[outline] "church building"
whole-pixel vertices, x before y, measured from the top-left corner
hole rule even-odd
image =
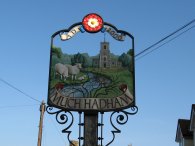
[[[113,54],[112,56],[110,50],[109,46],[109,42],[104,42],[106,41],[100,43],[100,52],[98,56],[99,57],[93,58],[93,59],[92,63],[93,67],[105,68],[109,68],[120,67],[122,66],[121,62],[118,61],[118,57],[115,56],[115,58]]]

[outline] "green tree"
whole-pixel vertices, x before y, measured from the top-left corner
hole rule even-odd
[[[119,56],[118,60],[121,62],[123,67],[129,67],[130,65],[131,59],[130,55],[124,53],[120,56]]]
[[[85,63],[84,66],[88,66],[86,67],[92,66],[92,58],[87,54],[89,53],[84,53],[82,54],[86,60],[85,59]]]
[[[130,50],[126,53],[133,57],[134,56],[134,52],[133,49],[128,49]]]
[[[52,46],[52,54],[54,54],[59,58],[61,58],[63,55],[61,48],[59,47]]]
[[[81,63],[84,68],[88,67],[87,57],[81,54],[82,53],[78,53],[74,55],[71,59],[71,64],[73,65],[77,63]]]

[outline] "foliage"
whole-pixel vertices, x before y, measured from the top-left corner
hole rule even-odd
[[[71,64],[73,65],[77,63],[81,63],[84,68],[87,68],[89,66],[87,61],[87,57],[79,53],[75,54],[71,59]]]
[[[90,67],[89,66],[92,66],[92,57],[89,56],[88,53],[84,53],[82,54],[86,58],[86,63],[88,64],[86,66]],[[84,65],[85,66],[85,65]]]
[[[58,63],[61,62],[59,58],[58,59],[57,55],[53,55],[52,58],[52,66],[53,66]]]
[[[61,59],[61,62],[64,64],[71,64],[71,59],[73,56],[72,55],[64,54],[63,55]]]
[[[134,69],[134,62],[133,61],[134,53],[133,49],[131,49],[126,53],[129,54],[131,56],[131,60],[130,64],[129,71],[133,73]]]
[[[124,53],[120,56],[119,56],[118,60],[121,62],[123,67],[129,67],[130,65],[131,58],[130,55],[129,55],[125,53]]]
[[[90,71],[105,77],[108,79],[110,79],[112,81],[110,85],[106,87],[99,89],[96,91],[92,93],[93,97],[97,97],[101,96],[102,98],[106,98],[113,97],[121,95],[121,91],[119,90],[119,86],[123,83],[127,84],[129,89],[132,94],[134,93],[134,85],[132,84],[133,82],[133,74],[127,70],[125,69],[119,69],[115,68],[109,69],[97,70],[93,71],[92,67]]]
[[[61,58],[63,55],[61,48],[59,47],[52,46],[52,54],[54,54],[59,58]]]
[[[133,57],[134,56],[134,52],[133,49],[131,49],[126,53]]]

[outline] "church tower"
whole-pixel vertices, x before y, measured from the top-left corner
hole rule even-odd
[[[109,68],[110,66],[111,59],[110,54],[109,46],[109,42],[107,42],[103,41],[105,42],[101,42],[100,47],[101,47],[100,51],[99,66],[101,68]]]

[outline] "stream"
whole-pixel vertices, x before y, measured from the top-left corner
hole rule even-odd
[[[107,87],[111,82],[111,80],[103,76],[99,75],[89,72],[87,72],[86,75],[88,79],[88,81],[82,84],[78,85],[68,85],[63,88],[60,92],[63,96],[67,97],[86,98],[91,98],[92,96],[92,92],[94,92],[99,89],[103,87]]]

